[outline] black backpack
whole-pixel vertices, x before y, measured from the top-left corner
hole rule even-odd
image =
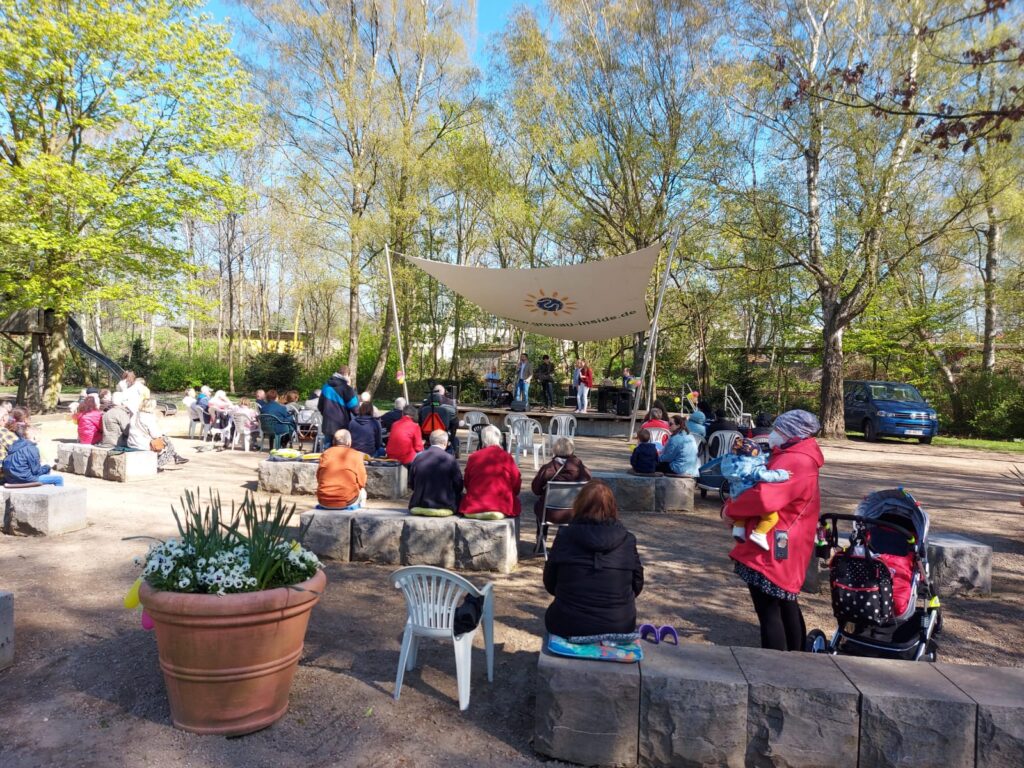
[[[878,559],[843,552],[834,556],[830,568],[830,582],[833,613],[840,623],[852,622],[856,625],[881,626],[891,625],[895,622],[892,575],[885,563]]]

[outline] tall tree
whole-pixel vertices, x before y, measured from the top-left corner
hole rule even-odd
[[[67,357],[66,331],[68,315],[101,299],[132,295],[136,284],[175,280],[188,257],[170,244],[173,231],[185,217],[202,215],[207,199],[223,194],[228,184],[211,171],[208,161],[220,151],[246,144],[254,112],[244,99],[245,77],[228,47],[229,32],[196,13],[201,0],[111,0],[99,6],[90,0],[9,0],[0,6],[0,286],[9,307],[41,307],[53,310],[53,326],[43,353],[47,368],[43,406],[56,407]]]

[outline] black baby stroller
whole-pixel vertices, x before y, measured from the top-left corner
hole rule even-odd
[[[832,605],[839,626],[830,641],[822,630],[813,630],[807,637],[807,649],[811,652],[909,660],[936,661],[937,645],[933,638],[941,629],[940,602],[930,583],[927,544],[929,517],[910,493],[900,488],[870,493],[851,515],[829,513],[820,516],[819,556],[831,556],[829,567]],[[846,534],[840,532],[840,523],[851,523]],[[841,538],[848,538],[844,547]]]

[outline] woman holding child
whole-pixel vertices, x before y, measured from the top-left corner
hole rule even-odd
[[[742,539],[730,553],[737,575],[747,584],[759,622],[762,647],[782,651],[803,651],[806,630],[798,599],[813,549],[820,508],[819,470],[825,461],[814,436],[821,429],[818,419],[808,411],[794,410],[781,414],[775,421],[768,439],[772,450],[766,469],[788,471],[789,479],[782,482],[757,482],[726,502],[722,514],[746,533],[736,533]],[[768,546],[767,550],[751,539],[751,534],[776,512],[778,519],[766,534]]]

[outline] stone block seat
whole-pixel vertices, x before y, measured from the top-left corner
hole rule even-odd
[[[931,532],[928,538],[928,555],[931,577],[936,590],[940,596],[949,596],[965,594],[990,594],[992,574],[992,547],[962,535],[947,533]]]
[[[3,487],[0,491],[0,504],[3,511],[2,520],[3,533],[11,535],[38,536],[58,535],[81,529],[86,527],[86,489],[81,487],[44,485],[27,485],[23,487]]]
[[[636,665],[557,657],[541,651],[537,666],[534,749],[551,758],[586,765],[613,766],[814,766],[869,766],[881,768],[933,765],[954,768],[1020,768],[1024,754],[1024,669],[975,666],[777,652],[758,649],[683,643],[679,645],[643,643],[644,659]]]
[[[81,475],[116,482],[128,482],[136,480],[145,480],[157,475],[157,453],[150,451],[133,451],[117,449],[106,449],[91,445],[75,443],[64,443],[59,445],[55,469],[60,472]]]
[[[391,565],[431,565],[459,571],[496,571],[502,573],[511,573],[518,564],[519,519],[515,518],[494,521],[472,520],[456,516],[439,518],[411,516],[406,509],[365,509],[342,511],[313,509],[300,515],[302,527],[308,525],[304,544],[320,557],[347,562],[368,562]]]
[[[625,470],[620,472],[597,471],[592,473],[593,478],[602,480],[610,486],[615,496],[620,512],[661,513],[693,510],[695,485],[694,478],[661,473],[647,474],[635,474]]]
[[[7,591],[0,591],[0,671],[12,665],[14,660],[14,594]]]
[[[262,460],[258,466],[259,489],[266,492],[293,495],[315,495],[317,490],[317,482],[316,475],[319,464],[314,461],[280,461]],[[399,464],[385,466],[368,464],[366,489],[368,498],[386,500],[400,499],[407,494],[408,476],[406,468]]]

